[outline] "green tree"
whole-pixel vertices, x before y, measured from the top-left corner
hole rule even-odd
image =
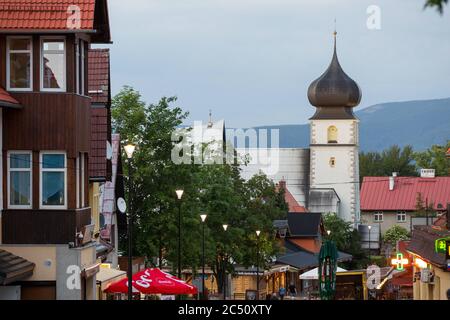
[[[323,220],[325,229],[330,232],[329,238],[335,242],[338,250],[352,255],[353,257],[352,261],[343,263],[344,266],[349,269],[361,268],[367,264],[367,258],[365,253],[361,246],[361,239],[358,231],[354,229],[351,223],[345,221],[333,213],[324,214]]]
[[[404,240],[408,240],[409,238],[409,232],[404,228],[400,226],[396,225],[394,225],[394,226],[387,230],[384,236],[383,237],[383,241],[390,244],[394,247],[396,245],[398,241]]]
[[[413,155],[418,169],[435,169],[437,176],[447,176],[450,171],[450,158],[446,158],[446,153],[450,146],[450,139],[446,145],[434,145],[430,148],[425,151],[421,152],[417,152]]]
[[[414,162],[414,153],[411,146],[406,146],[402,149],[395,145],[381,152],[370,152],[366,153],[362,152],[360,155],[360,175],[361,179],[366,176],[390,176],[393,172],[397,172],[401,176],[417,176],[417,171]]]
[[[114,117],[114,130],[121,134],[122,143],[132,142],[138,145],[131,162],[132,168],[132,188],[125,191],[133,197],[131,205],[134,218],[133,241],[133,254],[148,257],[150,262],[154,264],[159,260],[159,267],[170,265],[175,272],[177,266],[178,248],[178,208],[180,204],[175,195],[175,190],[180,188],[185,191],[181,202],[182,214],[182,268],[192,268],[195,276],[201,265],[202,232],[201,213],[208,213],[205,228],[205,244],[206,264],[211,267],[218,281],[220,292],[226,264],[227,272],[232,273],[234,265],[224,261],[233,261],[238,264],[249,266],[256,264],[256,230],[262,230],[260,239],[261,267],[267,264],[271,257],[277,253],[279,249],[274,234],[272,224],[273,219],[286,218],[287,206],[281,193],[277,192],[275,186],[266,176],[258,175],[246,182],[240,176],[239,166],[224,164],[175,164],[172,160],[172,151],[174,147],[173,134],[187,117],[187,113],[175,106],[176,98],[163,98],[156,104],[145,105],[139,93],[130,87],[125,87],[114,99],[112,113]],[[125,254],[127,250],[125,234],[121,233],[120,238],[120,248]],[[229,224],[229,229],[225,232],[222,224]]]
[[[443,15],[444,8],[444,4],[445,6],[448,2],[448,0],[427,0],[425,4],[425,8],[429,7],[433,7],[437,9],[441,15],[442,13]]]

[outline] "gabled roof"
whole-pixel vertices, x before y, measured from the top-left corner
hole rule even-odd
[[[292,213],[288,213],[288,221],[290,233],[290,237],[316,237],[320,235],[320,230],[322,219],[321,213],[308,213],[302,214]]]
[[[284,193],[285,201],[288,205],[289,209],[289,212],[298,213],[303,213],[308,212],[306,208],[300,205],[294,197],[287,187],[286,182],[286,181],[281,180],[277,186],[277,190],[282,189],[284,190],[285,194]]]
[[[20,108],[22,107],[20,103],[5,90],[1,87],[0,88],[0,107],[15,108]]]
[[[93,103],[110,104],[111,100],[110,72],[110,58],[109,49],[90,49],[88,53],[88,72],[89,84],[88,93],[91,98]]]
[[[35,0],[31,1],[27,0],[3,0],[0,4],[0,32],[23,31],[28,32],[33,31],[43,32],[47,31],[62,32],[75,32],[82,31],[96,33],[93,37],[93,42],[110,42],[109,20],[106,0]],[[74,23],[78,8],[80,15],[80,26]]]
[[[450,237],[450,231],[436,230],[432,227],[428,226],[415,226],[412,234],[411,241],[407,249],[411,253],[419,256],[429,262],[439,267],[446,267],[446,263],[445,254],[435,252],[435,240],[442,238]]]
[[[419,192],[424,202],[427,198],[429,204],[433,204],[433,209],[442,211],[446,210],[446,204],[450,202],[450,177],[423,178],[419,177],[395,177],[395,185],[392,191],[389,190],[389,177],[364,177],[361,190],[361,211],[368,211],[379,210],[392,211],[397,210],[416,211],[417,196]]]
[[[98,108],[91,107],[91,135],[90,133],[91,144],[89,160],[89,176],[91,180],[100,181],[105,181],[110,179],[111,171],[107,169],[111,161],[107,160],[107,145],[111,137],[108,137],[109,130],[108,126],[110,123],[109,119],[110,115],[109,111],[106,107]]]
[[[35,264],[11,253],[0,249],[0,285],[7,285],[19,281],[23,280],[27,278],[32,275],[35,267]]]

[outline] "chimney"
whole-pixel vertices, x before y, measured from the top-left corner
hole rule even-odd
[[[286,182],[285,180],[281,180],[279,183],[280,190],[281,189],[286,190]]]
[[[389,177],[389,190],[392,191],[394,190],[395,184],[395,177],[397,177],[397,172],[393,172],[392,174],[393,175]]]

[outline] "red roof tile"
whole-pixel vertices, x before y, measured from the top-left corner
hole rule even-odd
[[[5,90],[1,87],[0,88],[0,105],[12,107],[20,107],[20,103]]]
[[[442,211],[446,210],[446,204],[450,202],[450,177],[423,178],[417,177],[395,177],[395,183],[394,190],[389,191],[389,177],[364,177],[361,191],[361,211],[368,211],[380,210],[389,211],[399,210],[412,211],[416,211],[417,194],[420,193],[424,202],[427,198],[429,204],[433,204],[433,209]],[[443,206],[438,208],[438,204]]]
[[[95,0],[6,0],[2,0],[0,4],[0,29],[7,29],[68,30],[72,29],[70,25],[70,18],[73,14],[72,5],[76,6],[80,8],[81,19],[81,24],[80,29],[85,30],[94,30],[94,24]]]
[[[90,49],[88,56],[88,65],[89,73],[88,71],[89,81],[89,95],[92,99],[92,102],[95,103],[110,104],[110,62],[109,49]]]
[[[308,212],[306,208],[300,205],[296,200],[292,194],[288,189],[285,181],[280,181],[277,187],[278,188],[283,188],[285,192],[285,201],[288,205],[290,214],[291,213],[304,213]]]

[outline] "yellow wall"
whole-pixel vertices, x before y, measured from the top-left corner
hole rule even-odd
[[[419,279],[414,282],[413,288],[414,300],[447,300],[447,290],[450,289],[450,272],[445,272],[441,269],[433,267],[432,265],[432,269],[435,275],[435,279],[434,284],[422,283]],[[420,272],[419,268],[415,267],[413,272]]]
[[[13,254],[21,257],[36,264],[32,277],[28,278],[27,281],[56,281],[56,246],[14,246],[2,245],[0,248]],[[51,266],[46,266],[46,260],[51,260]]]
[[[99,233],[100,225],[99,202],[100,198],[100,188],[99,190],[100,185],[98,182],[94,182],[89,184],[89,205],[91,208],[91,214],[93,223],[95,224],[94,233],[95,235],[98,231]]]

